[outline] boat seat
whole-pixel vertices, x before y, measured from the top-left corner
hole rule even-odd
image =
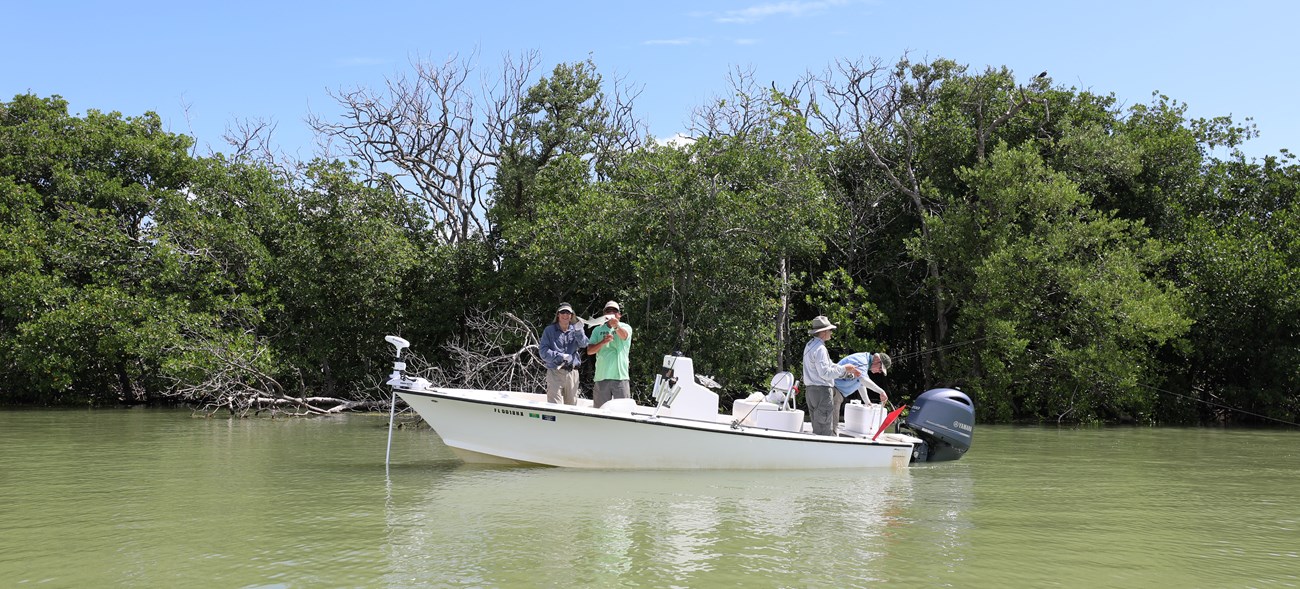
[[[783,408],[787,407],[786,403],[789,401],[788,407],[794,407],[792,396],[792,392],[795,387],[796,382],[792,373],[787,371],[783,371],[775,374],[771,380],[768,393],[766,397],[767,402],[782,406]]]

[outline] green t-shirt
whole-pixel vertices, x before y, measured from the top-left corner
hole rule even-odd
[[[620,321],[620,328],[627,333],[627,339],[622,339],[615,332],[613,339],[596,353],[596,364],[594,380],[629,380],[629,353],[633,332],[630,325]],[[589,339],[589,343],[597,343],[603,339],[606,334],[612,331],[607,325],[603,324],[594,328]]]

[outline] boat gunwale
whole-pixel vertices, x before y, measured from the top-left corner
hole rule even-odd
[[[903,447],[912,448],[914,443],[900,441],[894,442],[846,436],[822,436],[814,434],[748,426],[737,429],[726,423],[671,416],[657,416],[646,413],[617,414],[613,413],[600,413],[598,409],[573,406],[548,404],[544,408],[533,402],[523,402],[506,399],[489,400],[472,398],[459,394],[444,392],[458,390],[511,394],[511,391],[495,391],[480,389],[459,389],[440,387],[418,390],[401,387],[396,387],[398,391],[424,397],[437,398],[490,406],[508,406],[512,408],[553,412],[569,415],[612,420],[656,426],[677,428],[703,432],[801,442],[863,446]],[[664,420],[671,420],[684,423],[675,423]]]

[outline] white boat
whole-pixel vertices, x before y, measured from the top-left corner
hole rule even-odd
[[[690,357],[666,355],[654,388],[655,406],[641,406],[631,399],[615,399],[596,409],[585,398],[576,406],[548,403],[544,394],[436,387],[424,379],[406,377],[400,351],[410,344],[392,335],[387,339],[398,348],[398,360],[387,384],[432,427],[446,445],[467,462],[609,469],[803,469],[904,467],[915,461],[955,459],[966,451],[974,415],[968,398],[969,422],[952,422],[965,437],[966,445],[959,449],[940,441],[948,451],[935,453],[936,441],[919,436],[933,436],[933,427],[915,437],[906,433],[878,431],[886,415],[878,406],[850,406],[837,436],[813,435],[802,411],[779,399],[789,398],[794,376],[782,373],[772,380],[775,403],[754,397],[733,402],[731,413],[719,413],[719,395],[698,383]],[[942,405],[943,421],[950,417],[948,403],[930,403],[935,407]]]

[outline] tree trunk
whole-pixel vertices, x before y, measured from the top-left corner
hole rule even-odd
[[[786,366],[785,354],[787,345],[788,331],[789,284],[787,262],[787,258],[783,256],[780,260],[779,265],[780,288],[778,313],[776,319],[777,353],[777,371],[784,371]]]

